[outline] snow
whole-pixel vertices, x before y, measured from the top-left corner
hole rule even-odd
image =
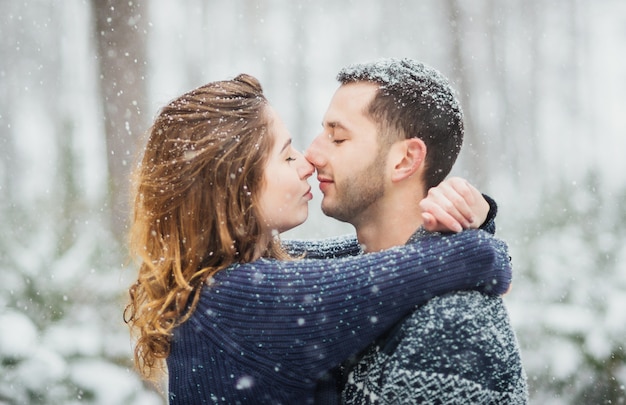
[[[75,363],[70,370],[70,376],[77,384],[90,392],[97,399],[92,403],[99,404],[123,404],[127,403],[138,404],[153,404],[158,403],[158,398],[156,394],[152,393],[136,393],[139,386],[137,378],[128,369],[120,367],[99,359],[87,360]],[[77,401],[78,404],[83,401]]]
[[[37,331],[36,327],[30,319],[22,313],[10,309],[6,309],[0,313],[0,353],[2,357],[15,358],[23,358],[28,357],[37,340]]]
[[[460,107],[448,80],[438,70],[411,59],[386,58],[366,63],[353,64],[341,69],[337,76],[337,80],[342,83],[363,80],[379,83],[383,89],[399,88],[404,91],[411,91],[413,85],[406,86],[406,83],[410,84],[419,83],[424,89],[419,96],[425,100],[424,104],[434,104],[438,109],[460,111]]]
[[[16,374],[17,381],[21,381],[25,389],[36,392],[44,392],[46,388],[65,377],[67,373],[67,367],[65,361],[60,355],[61,354],[43,347],[32,346],[30,349],[31,354],[28,359],[20,364]]]
[[[515,272],[512,292],[505,297],[529,375],[533,403],[557,404],[623,401],[626,378],[624,339],[626,335],[626,215],[623,207],[626,200],[626,120],[622,119],[626,100],[626,59],[622,50],[626,32],[626,3],[618,0],[545,3],[521,1],[498,4],[476,0],[461,4],[462,66],[452,58],[449,15],[437,0],[381,6],[377,0],[250,5],[196,1],[174,6],[168,0],[154,0],[147,11],[149,59],[145,80],[149,110],[141,113],[148,121],[165,102],[200,84],[246,72],[258,76],[270,99],[292,130],[295,144],[304,149],[319,130],[319,121],[336,86],[336,72],[348,64],[391,56],[410,56],[438,68],[459,91],[466,117],[475,123],[479,161],[488,162],[488,177],[478,187],[499,201],[498,234],[510,244]],[[121,313],[134,269],[106,228],[106,153],[88,1],[78,0],[51,3],[39,0],[2,2],[0,12],[0,220],[4,227],[0,239],[0,403],[28,403],[163,404],[158,388],[142,383],[131,368],[132,346]],[[324,217],[318,209],[321,194],[311,179],[314,193],[309,223],[283,237],[321,237],[352,232],[350,227]],[[72,186],[62,176],[61,146],[69,146],[76,161]],[[474,180],[478,171],[464,146],[456,173]],[[584,387],[604,387],[602,381],[615,381],[615,390],[594,388],[603,398],[576,397]],[[243,378],[241,387],[254,383]]]

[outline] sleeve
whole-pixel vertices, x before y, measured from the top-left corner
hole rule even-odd
[[[479,228],[493,235],[494,235],[496,231],[496,227],[495,220],[497,213],[498,209],[496,201],[484,193],[483,196],[488,203],[490,207],[488,212],[487,217],[483,223]]]
[[[508,289],[511,273],[506,245],[483,231],[471,230],[448,236],[426,237],[415,243],[376,253],[331,260],[315,260],[309,259],[286,261],[263,259],[222,271],[215,276],[213,283],[202,292],[209,296],[201,300],[192,319],[199,332],[211,330],[207,337],[221,336],[215,343],[222,349],[234,353],[252,353],[257,366],[287,383],[296,379],[315,379],[350,356],[362,350],[378,336],[402,318],[417,305],[424,303],[434,296],[455,290],[473,289],[498,295]]]
[[[343,257],[348,256],[354,256],[359,254],[363,251],[355,235],[347,235],[343,236],[333,237],[317,240],[290,239],[282,241],[283,246],[289,254],[295,257],[303,256],[312,259],[326,259]]]

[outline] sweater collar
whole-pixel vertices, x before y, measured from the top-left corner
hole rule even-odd
[[[406,243],[406,244],[415,243],[420,240],[427,236],[431,235],[438,234],[438,232],[430,232],[426,230],[423,226],[420,226],[411,236]]]

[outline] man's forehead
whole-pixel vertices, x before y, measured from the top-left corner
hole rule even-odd
[[[367,82],[361,82],[357,83],[351,83],[342,85],[337,90],[331,101],[325,117],[325,121],[338,123],[347,126],[346,120],[348,120],[356,115],[365,115],[367,108],[374,97],[378,88],[377,86]]]
[[[376,93],[380,87],[377,83],[365,81],[357,81],[353,82],[349,82],[341,85],[337,90],[337,94],[343,94],[356,95],[360,97],[368,97],[373,98]]]
[[[333,109],[331,106],[323,118],[322,126],[330,129],[337,130],[350,131],[354,124],[354,122],[360,119],[353,111],[348,111],[340,109]]]
[[[378,86],[372,83],[366,82],[350,82],[352,83],[343,84],[336,90],[324,115],[322,123],[323,127],[335,130],[342,130],[348,132],[353,132],[359,127],[363,125],[363,121],[371,120],[367,113],[367,109],[377,90]]]

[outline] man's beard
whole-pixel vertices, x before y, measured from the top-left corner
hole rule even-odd
[[[343,179],[341,183],[335,182],[336,199],[331,207],[322,203],[322,210],[325,214],[338,220],[355,225],[359,216],[384,195],[385,186],[384,179],[384,170],[386,158],[388,154],[388,148],[381,148],[378,152],[373,162],[364,169],[353,176]]]

